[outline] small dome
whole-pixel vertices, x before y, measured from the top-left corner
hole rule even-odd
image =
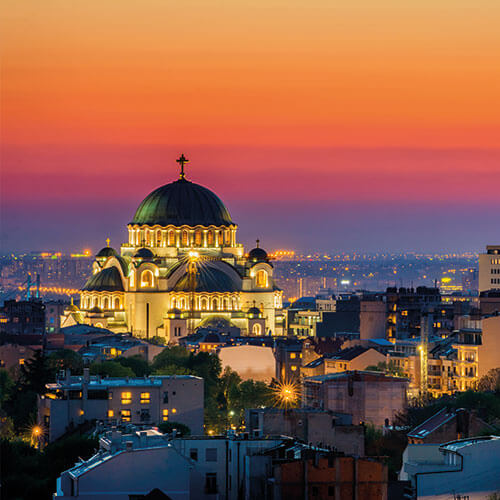
[[[103,248],[97,253],[96,258],[105,258],[113,256],[117,256],[118,254],[112,247],[108,247],[108,246]]]
[[[101,313],[103,312],[102,309],[97,306],[93,307],[89,312],[94,313]]]
[[[141,248],[135,253],[134,258],[139,259],[147,260],[155,258],[153,252],[149,249],[145,248]]]
[[[265,262],[268,260],[268,256],[266,251],[259,247],[257,247],[252,249],[249,253],[248,258],[251,262],[258,262],[262,261]]]
[[[68,312],[78,312],[81,310],[73,303],[69,305],[67,309]]]
[[[109,267],[91,276],[82,289],[86,291],[124,291],[122,279],[119,270],[115,267]]]
[[[176,308],[171,308],[173,309],[169,309],[167,312],[168,315],[178,315],[182,314],[182,311],[180,309]]]
[[[254,317],[260,317],[261,313],[260,309],[259,309],[256,307],[252,307],[247,311],[247,315]]]

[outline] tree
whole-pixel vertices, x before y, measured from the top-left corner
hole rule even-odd
[[[500,368],[496,368],[488,371],[486,375],[481,378],[478,383],[478,389],[481,391],[489,391],[500,392]]]
[[[122,365],[122,366],[130,368],[134,372],[137,377],[141,377],[149,375],[151,371],[151,367],[147,360],[146,360],[139,355],[128,357],[122,357],[116,358],[116,361]]]
[[[387,363],[385,362],[380,362],[376,365],[370,365],[365,368],[365,370],[370,371],[375,371],[384,372],[387,374],[404,377],[405,375],[404,371],[397,365],[392,360]]]
[[[2,406],[5,401],[9,398],[14,387],[14,382],[8,372],[4,369],[0,369],[0,406]]]
[[[78,353],[69,349],[61,349],[51,354],[48,357],[49,366],[56,372],[60,370],[64,370],[68,369],[74,374],[78,375],[83,373],[83,360],[82,356]]]
[[[23,390],[33,391],[39,394],[43,394],[46,388],[46,384],[55,380],[55,375],[56,371],[50,363],[48,359],[44,354],[42,350],[38,350],[34,352],[32,359],[26,359],[20,370],[20,383]]]
[[[94,363],[90,365],[90,374],[111,377],[134,377],[135,375],[133,371],[130,367],[124,366],[117,361],[111,360],[100,362]]]
[[[166,434],[168,433],[172,433],[174,429],[177,431],[177,436],[190,436],[191,432],[190,428],[186,425],[178,422],[168,421],[169,422],[164,422],[159,425],[159,429],[162,433]]]
[[[152,370],[157,370],[169,365],[174,365],[187,367],[187,365],[190,353],[184,347],[180,346],[174,346],[166,348],[154,358],[152,365]]]

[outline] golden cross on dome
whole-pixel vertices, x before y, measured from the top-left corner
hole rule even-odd
[[[181,168],[180,177],[180,179],[185,179],[184,165],[187,163],[189,163],[189,159],[188,161],[187,158],[185,158],[184,154],[180,154],[182,155],[175,161],[180,164]]]
[[[105,240],[107,244],[107,248],[108,247],[110,246],[110,241],[109,237]]]

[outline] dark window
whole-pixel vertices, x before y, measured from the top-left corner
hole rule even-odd
[[[70,400],[82,399],[82,392],[77,390],[70,390],[68,395]]]
[[[150,418],[150,413],[149,409],[145,408],[140,410],[140,420],[143,421],[149,421],[151,417]]]
[[[206,473],[205,492],[207,494],[216,494],[217,492],[217,478],[216,473]]]
[[[198,459],[198,449],[194,448],[191,448],[190,451],[190,458],[195,461],[199,460]]]
[[[106,390],[89,390],[88,393],[88,399],[91,400],[107,400],[108,398],[108,394]]]
[[[319,493],[318,487],[316,486],[312,486],[312,495],[313,497],[317,497]]]
[[[335,495],[335,487],[333,486],[328,486],[328,495],[329,497],[333,497],[334,499]]]
[[[168,391],[167,391],[163,393],[163,404],[168,404],[169,400],[168,395]]]
[[[207,448],[206,451],[206,461],[209,462],[216,462],[217,460],[217,448]]]

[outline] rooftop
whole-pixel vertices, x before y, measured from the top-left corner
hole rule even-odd
[[[317,382],[319,383],[337,379],[340,380],[352,377],[356,381],[360,381],[372,379],[376,379],[381,382],[404,381],[408,381],[408,378],[387,375],[383,372],[360,370],[355,370],[351,371],[347,371],[309,377],[305,377],[304,381],[311,382]]]

